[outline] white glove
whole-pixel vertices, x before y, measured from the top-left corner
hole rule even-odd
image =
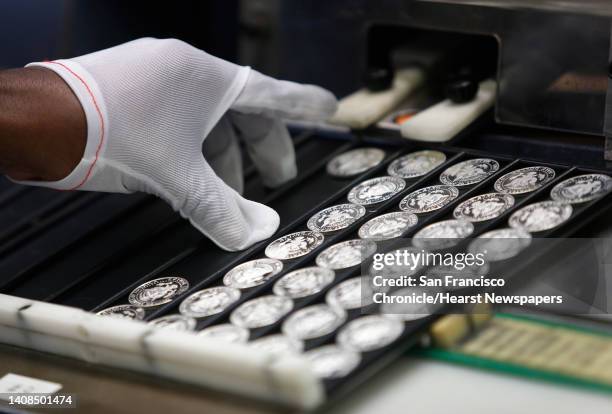
[[[271,236],[279,226],[279,217],[275,211],[266,206],[244,199],[217,176],[203,156],[202,143],[216,125],[214,134],[227,137],[229,146],[236,146],[236,137],[230,132],[233,124],[245,140],[256,164],[265,170],[264,178],[268,184],[274,185],[295,175],[295,165],[293,149],[279,118],[314,120],[323,120],[332,115],[336,108],[336,101],[332,94],[319,87],[275,80],[250,69],[221,60],[178,40],[144,38],[74,59],[30,64],[51,69],[61,76],[76,94],[85,112],[88,130],[84,156],[75,169],[63,180],[52,182],[21,182],[29,184],[68,190],[75,189],[126,193],[140,191],[159,196],[219,246],[227,250],[240,250]],[[282,159],[268,154],[278,154],[276,146],[281,149]],[[240,155],[235,147],[234,158],[238,164]],[[223,157],[226,164],[232,158]]]

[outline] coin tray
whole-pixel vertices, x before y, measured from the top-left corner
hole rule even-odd
[[[283,270],[265,284],[243,290],[240,300],[221,313],[198,320],[197,330],[220,323],[226,323],[232,310],[249,299],[271,293],[274,282],[290,271],[315,264],[314,260],[319,252],[340,241],[356,238],[359,226],[377,215],[399,210],[399,202],[403,197],[419,188],[439,184],[439,173],[458,162],[472,158],[493,158],[501,164],[498,171],[479,183],[458,188],[459,196],[440,210],[417,215],[420,221],[403,236],[410,237],[428,224],[451,218],[453,210],[459,203],[473,196],[494,191],[495,180],[510,171],[529,166],[541,165],[553,168],[556,173],[555,179],[531,193],[514,195],[515,205],[493,220],[475,223],[474,237],[492,229],[507,226],[507,219],[516,210],[528,204],[549,198],[550,189],[559,182],[576,175],[596,172],[611,174],[606,169],[598,170],[540,161],[519,159],[455,146],[423,145],[395,139],[370,135],[358,137],[345,133],[305,131],[296,134],[295,141],[299,173],[297,178],[275,190],[265,189],[251,165],[246,168],[245,197],[266,203],[279,212],[282,222],[277,235],[242,252],[223,252],[174,213],[161,201],[143,194],[125,195],[81,193],[57,193],[47,190],[14,186],[7,181],[0,181],[0,223],[5,224],[0,234],[0,293],[76,307],[94,312],[110,306],[128,303],[128,294],[145,281],[164,276],[181,276],[189,281],[190,289],[170,303],[146,311],[146,320],[177,312],[180,302],[192,292],[220,284],[226,272],[245,261],[264,257],[265,246],[276,237],[292,232],[306,230],[306,222],[314,213],[332,205],[345,203],[348,190],[366,179],[385,175],[388,164],[401,155],[424,149],[434,149],[446,153],[447,161],[423,176],[406,180],[406,189],[379,205],[366,206],[367,214],[347,228],[326,235],[323,244],[306,256],[284,262]],[[357,369],[344,378],[323,381],[329,399],[339,398],[399,356],[418,341],[436,316],[405,323],[405,329],[400,338],[387,347],[362,354],[362,360]],[[386,150],[387,156],[381,164],[355,177],[339,178],[329,176],[325,169],[326,163],[335,155],[360,146],[372,146]],[[572,218],[557,228],[535,234],[536,237],[564,237],[572,234],[612,206],[609,195],[601,199],[573,206]],[[334,284],[311,296],[294,300],[294,311],[309,305],[323,302],[327,291],[342,280],[359,275],[361,266],[336,271]],[[283,320],[250,332],[250,340],[279,331]],[[306,350],[333,342],[337,331],[324,337],[307,340]],[[359,310],[348,311],[347,322],[359,316]]]

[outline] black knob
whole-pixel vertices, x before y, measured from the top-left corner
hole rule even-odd
[[[388,89],[391,87],[393,80],[393,74],[391,70],[386,68],[378,67],[374,67],[367,70],[364,76],[364,83],[367,89],[374,92]]]
[[[475,81],[467,79],[461,80],[456,80],[449,82],[446,86],[445,94],[448,99],[455,103],[463,103],[471,101],[475,96],[478,90],[478,85]]]

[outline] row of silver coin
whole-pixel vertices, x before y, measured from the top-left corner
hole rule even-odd
[[[294,304],[286,296],[295,298],[307,296],[308,289],[315,289],[310,295],[318,292],[333,281],[333,269],[355,266],[365,257],[375,251],[375,244],[356,239],[339,243],[327,249],[317,257],[317,264],[324,266],[301,269],[289,273],[274,285],[274,294],[254,299],[239,306],[230,317],[232,324],[216,325],[203,330],[201,335],[244,341],[248,338],[248,329],[272,324],[291,311]],[[422,151],[398,158],[388,168],[390,177],[380,177],[363,182],[349,192],[350,203],[326,209],[311,218],[308,223],[311,232],[301,232],[276,240],[277,248],[266,252],[281,252],[282,259],[291,259],[308,253],[323,242],[322,233],[336,231],[346,227],[366,214],[363,205],[380,203],[387,200],[404,189],[406,183],[398,177],[411,178],[423,175],[444,162],[446,158],[443,153],[435,151]],[[424,188],[406,196],[400,204],[401,211],[375,217],[360,228],[360,237],[378,239],[397,237],[407,228],[416,224],[416,216],[408,211],[427,212],[443,207],[459,195],[455,186],[469,185],[479,182],[498,170],[499,166],[496,161],[488,159],[475,159],[456,164],[444,171],[440,177],[441,182],[449,184]],[[215,287],[194,293],[181,304],[181,315],[170,315],[151,321],[153,325],[183,330],[193,330],[196,324],[194,317],[206,317],[221,312],[240,298],[240,290],[263,284],[282,270],[282,263],[279,259],[268,258],[242,263],[224,276],[224,286]],[[465,238],[470,234],[469,227],[455,222],[488,220],[497,217],[515,202],[509,194],[517,194],[533,191],[554,179],[554,170],[544,167],[529,167],[506,174],[495,182],[495,190],[501,192],[477,196],[459,205],[454,214],[457,219],[433,224],[423,229],[447,237],[451,232]],[[283,326],[285,334],[269,335],[253,342],[254,346],[276,350],[288,349],[301,350],[303,340],[320,336],[321,332],[339,327],[344,321],[342,306],[334,303],[332,294],[346,289],[344,282],[329,292],[326,299],[335,306],[315,305],[299,310],[288,318]],[[556,186],[558,197],[569,197],[579,193],[580,202],[588,201],[609,192],[609,176],[589,175],[572,178]],[[139,287],[129,297],[139,297],[135,292],[149,292],[147,305],[154,306],[168,302],[168,298],[155,283],[176,284],[175,292],[181,291],[181,284],[161,278]],[[598,179],[606,190],[597,196],[580,191],[572,191],[572,185],[585,185],[585,179],[588,186]],[[329,360],[332,355],[342,356],[341,348],[327,345],[314,360]],[[144,314],[136,304],[131,305],[136,309],[121,309],[120,316],[142,318]],[[297,286],[291,293],[292,285],[289,280],[297,280],[306,275],[312,286]],[[481,236],[508,237],[508,229],[500,229]],[[498,206],[494,208],[480,208],[475,216],[472,204]],[[296,240],[301,247],[296,250],[282,249]],[[355,285],[359,277],[345,282]],[[360,293],[353,301],[362,299]],[[113,308],[130,307],[129,304]],[[308,325],[309,320],[317,323]],[[356,361],[354,355],[349,360]]]

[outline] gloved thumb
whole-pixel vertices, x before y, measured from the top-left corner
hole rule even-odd
[[[185,199],[178,209],[181,215],[186,218],[199,230],[220,247],[225,250],[233,251],[245,249],[255,243],[270,237],[278,228],[280,221],[278,214],[272,209],[262,204],[245,199],[221,180],[202,157],[198,167],[193,169]]]
[[[241,113],[263,115],[271,118],[294,119],[309,121],[322,121],[334,114],[337,108],[337,101],[332,93],[320,87],[313,85],[307,85],[275,79],[262,74],[254,70],[250,70],[245,86],[230,108]]]

